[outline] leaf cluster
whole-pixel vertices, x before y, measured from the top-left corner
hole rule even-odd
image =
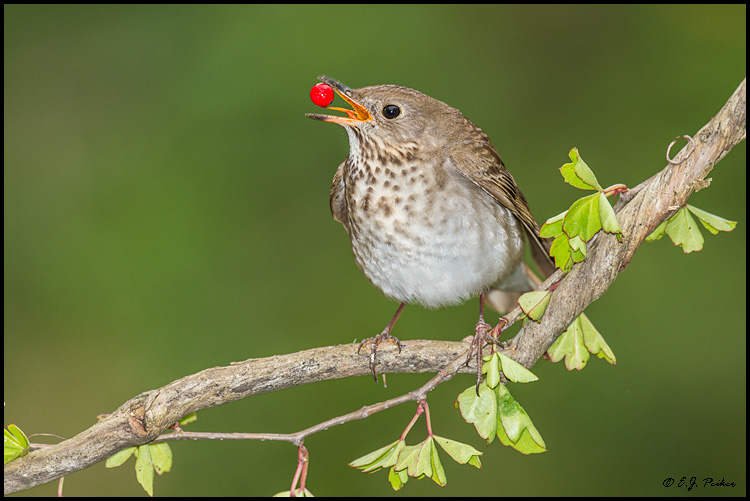
[[[583,261],[586,256],[586,244],[601,230],[616,235],[620,242],[622,238],[622,232],[612,207],[607,200],[607,195],[619,192],[620,184],[606,189],[602,188],[593,172],[579,154],[577,148],[572,148],[569,153],[570,162],[563,165],[560,170],[566,182],[577,188],[596,190],[594,194],[582,198],[573,203],[568,210],[547,220],[540,230],[540,236],[544,238],[554,238],[549,254],[554,258],[556,266],[567,273],[575,263]]]

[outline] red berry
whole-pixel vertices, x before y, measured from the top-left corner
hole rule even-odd
[[[334,92],[331,86],[325,83],[319,83],[312,87],[310,93],[310,97],[314,104],[321,107],[326,107],[331,104],[334,98]]]

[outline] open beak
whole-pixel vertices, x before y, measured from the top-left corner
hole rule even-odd
[[[346,117],[327,115],[309,113],[305,116],[322,121],[336,123],[342,125],[356,126],[360,123],[373,120],[369,112],[364,106],[357,102],[348,95],[351,89],[343,84],[327,76],[321,75],[317,79],[330,85],[339,96],[352,106],[353,110],[335,107],[327,107],[326,110],[334,110],[343,112],[347,115]]]

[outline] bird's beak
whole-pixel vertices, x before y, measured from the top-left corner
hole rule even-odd
[[[330,85],[339,96],[352,106],[353,110],[335,107],[328,107],[325,109],[340,111],[346,113],[346,117],[308,113],[306,116],[313,119],[345,125],[355,126],[361,123],[373,120],[372,116],[366,108],[348,95],[351,89],[343,84],[327,76],[322,75],[317,78]]]

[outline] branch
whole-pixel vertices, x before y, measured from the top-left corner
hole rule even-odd
[[[71,439],[34,451],[4,466],[5,494],[34,487],[87,467],[125,448],[151,442],[182,417],[198,410],[213,407],[254,395],[319,381],[370,374],[365,358],[356,354],[356,344],[311,349],[288,355],[249,360],[224,367],[211,368],[175,381],[161,388],[143,393],[125,403],[109,416]],[[541,323],[529,322],[507,345],[506,353],[527,367],[531,367],[586,306],[600,297],[627,265],[644,238],[686,201],[712,169],[746,134],[746,84],[745,80],[715,117],[695,135],[695,149],[681,165],[671,165],[623,196],[615,207],[623,234],[622,244],[611,235],[600,234],[585,261],[575,266],[554,292]],[[438,384],[458,373],[476,373],[474,367],[463,365],[468,343],[417,340],[403,342],[402,354],[388,348],[378,353],[379,373],[439,373],[421,388],[391,400],[370,406],[294,434],[276,436],[297,443],[323,425],[333,425],[364,418],[372,413],[406,401],[418,400]],[[546,284],[557,277],[558,271]]]
[[[540,323],[529,322],[508,344],[509,355],[526,367],[531,367],[544,354],[554,341],[588,305],[599,298],[611,285],[619,273],[625,269],[643,240],[662,222],[684,205],[691,194],[704,186],[704,180],[714,167],[733,147],[746,138],[746,78],[712,120],[694,135],[694,150],[684,161],[676,165],[671,164],[620,198],[615,207],[618,221],[622,229],[623,240],[620,244],[614,235],[599,232],[596,244],[591,246],[585,261],[575,266],[552,294],[545,314]],[[685,158],[685,152],[681,151],[674,158]]]
[[[140,445],[150,442],[184,416],[199,410],[217,406],[254,395],[325,380],[370,375],[366,357],[357,355],[358,343],[330,347],[316,348],[291,354],[244,361],[227,366],[210,368],[182,378],[158,389],[145,392],[129,400],[104,419],[81,433],[58,444],[35,450],[4,466],[5,495],[52,481],[62,476],[88,467],[127,447]],[[458,359],[468,348],[467,342],[415,341],[402,342],[404,349],[400,355],[394,350],[385,349],[379,352],[378,360],[388,373],[435,373]],[[472,368],[456,366],[456,372],[475,373]],[[414,392],[414,397],[402,400],[407,401],[421,398]]]

